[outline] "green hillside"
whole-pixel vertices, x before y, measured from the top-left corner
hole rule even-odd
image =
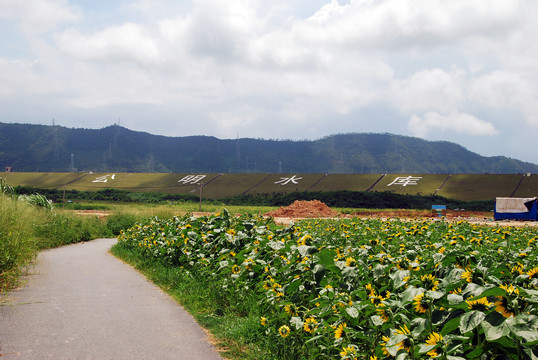
[[[497,197],[531,197],[538,196],[538,175],[531,176],[511,174],[503,175],[485,174],[481,175],[471,174],[442,175],[422,174],[411,175],[407,174],[307,174],[302,173],[284,174],[183,173],[31,173],[11,172],[0,175],[12,186],[25,186],[46,189],[59,189],[85,191],[95,191],[107,189],[115,189],[136,192],[149,192],[175,194],[199,194],[200,184],[203,184],[203,197],[211,199],[219,199],[239,195],[286,194],[294,192],[332,192],[342,190],[352,191],[387,192],[404,195],[437,195],[450,199],[467,201],[482,200],[491,200]]]
[[[386,191],[401,194],[426,195],[433,195],[440,189],[448,177],[448,175],[414,174],[412,175],[408,174],[386,174],[371,190],[381,192]]]
[[[468,174],[459,174],[457,175],[452,175],[444,186],[437,194],[444,197],[459,200],[471,201],[474,200],[484,200],[493,199],[496,197],[510,197],[515,190],[523,175],[502,175],[486,174],[482,175]],[[538,187],[534,190],[538,195]]]
[[[98,130],[88,129],[73,129],[57,126],[0,123],[0,169],[10,167],[19,172],[44,172],[145,173],[236,173],[257,174],[261,173],[306,174],[379,174],[388,173],[431,174],[480,173],[493,172],[501,174],[538,173],[538,165],[500,156],[494,157],[481,156],[453,143],[438,141],[426,141],[418,138],[386,134],[370,134],[358,133],[333,135],[314,141],[269,140],[244,138],[223,140],[207,136],[168,137],[133,131],[115,125]]]

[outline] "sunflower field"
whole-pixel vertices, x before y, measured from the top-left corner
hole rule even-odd
[[[220,214],[198,218],[188,215],[167,220],[154,218],[120,233],[118,245],[194,274],[216,290],[223,307],[255,300],[257,305],[257,335],[269,340],[268,351],[274,359],[427,359],[538,359],[538,229],[527,227],[498,227],[440,220],[378,220],[372,219],[304,220],[283,228],[276,227],[273,221],[248,215],[234,217],[224,211]]]

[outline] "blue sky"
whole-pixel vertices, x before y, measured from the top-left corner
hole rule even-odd
[[[46,124],[56,123],[68,127],[101,128],[118,122],[130,129],[171,136],[208,135],[223,138],[248,137],[282,139],[317,139],[331,134],[353,132],[386,132],[435,140],[453,141],[483,155],[502,155],[538,163],[535,139],[538,127],[538,43],[534,15],[538,10],[538,2],[529,0],[226,0],[107,0],[0,0],[0,121]]]

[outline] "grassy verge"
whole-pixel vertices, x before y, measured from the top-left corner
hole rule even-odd
[[[210,331],[214,344],[224,358],[238,360],[269,359],[269,355],[254,344],[263,344],[264,340],[254,334],[259,334],[259,322],[260,316],[257,303],[253,301],[239,304],[231,304],[222,297],[217,296],[221,293],[216,286],[206,279],[157,259],[148,257],[122,244],[115,244],[111,250],[112,254],[129,264],[141,272],[149,279],[164,290],[194,316],[198,323],[204,328]]]
[[[95,216],[78,216],[69,211],[51,210],[35,207],[25,201],[21,201],[14,197],[0,194],[0,292],[4,292],[17,286],[21,275],[29,267],[39,251],[41,250],[94,239],[100,237],[111,237],[117,235],[121,230],[132,226],[135,222],[147,217],[137,216],[129,213],[115,212],[105,219],[101,219]]]

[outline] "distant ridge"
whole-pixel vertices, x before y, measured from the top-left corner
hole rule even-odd
[[[474,153],[455,143],[440,141],[433,142],[417,138],[390,134],[356,133],[332,135],[315,141],[269,140],[246,138],[224,140],[205,136],[168,137],[133,131],[116,125],[100,129],[75,129],[57,126],[0,123],[0,169],[10,166],[16,171],[58,171],[175,172],[254,173],[419,173],[427,174],[482,173],[512,174],[517,173],[538,173],[538,165],[501,156],[487,157]]]

